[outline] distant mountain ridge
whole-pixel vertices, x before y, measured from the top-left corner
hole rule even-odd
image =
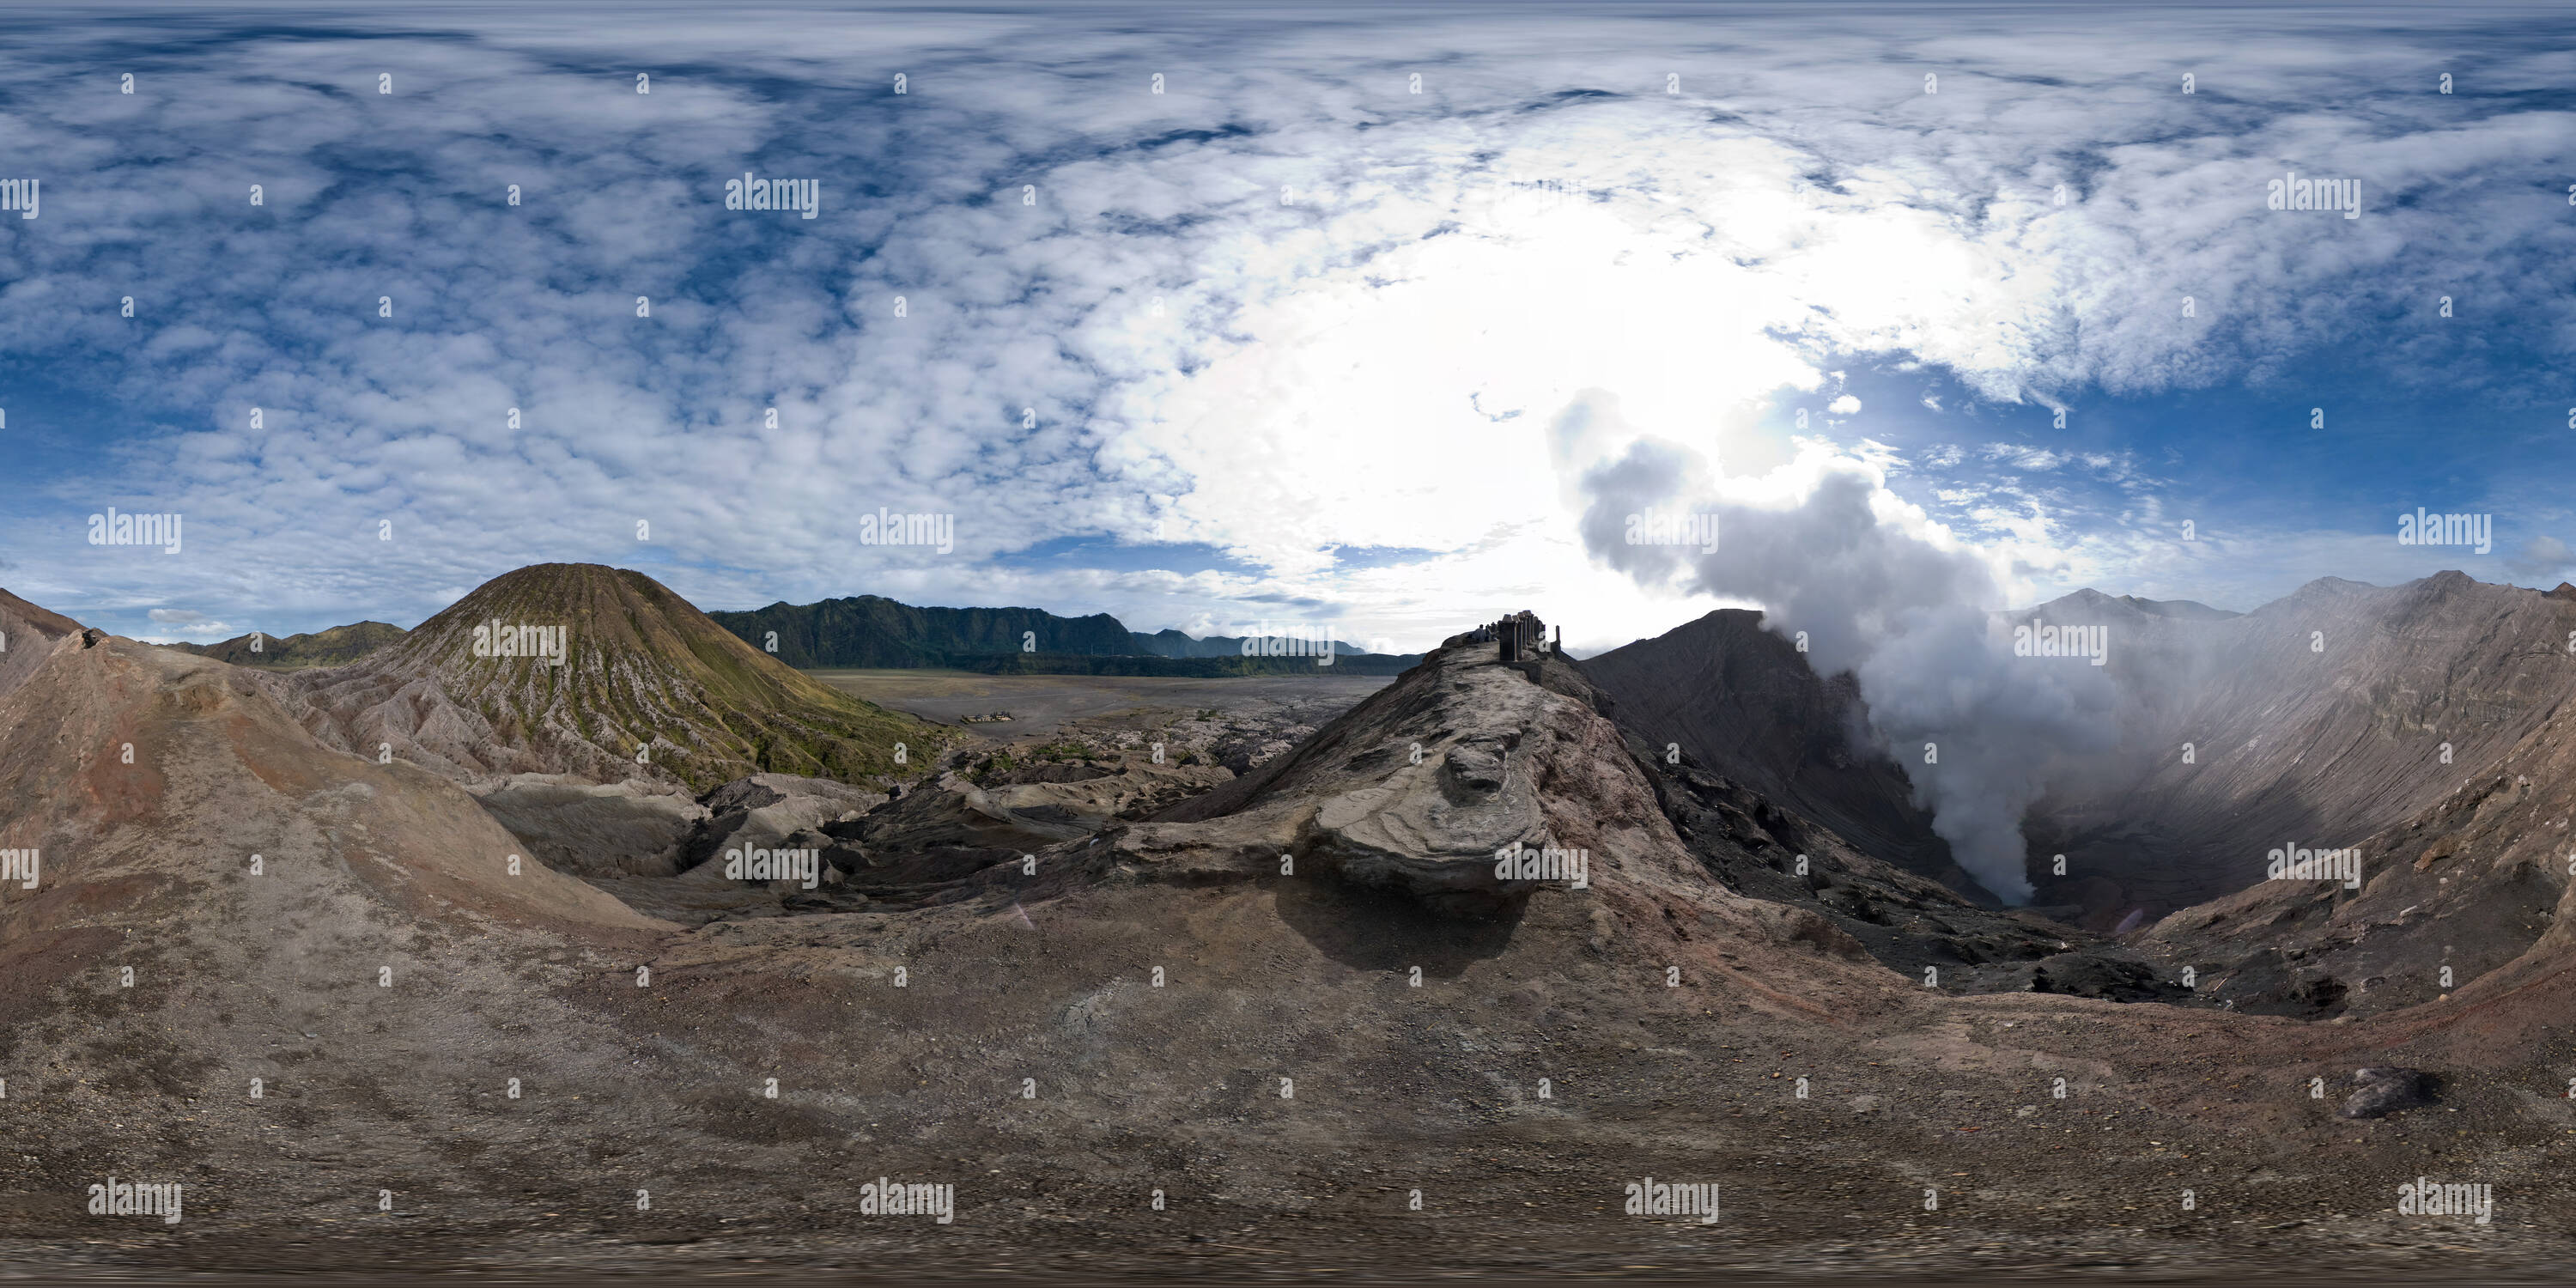
[[[1229,653],[1203,657],[1115,656],[1022,653],[954,656],[946,663],[950,668],[989,674],[1060,674],[1208,678],[1255,675],[1396,675],[1419,663],[1419,655],[1337,654],[1328,667],[1320,655],[1260,656]]]
[[[954,608],[913,606],[879,596],[861,595],[798,606],[779,602],[758,610],[711,612],[706,616],[738,638],[796,669],[954,669],[993,673],[1140,675],[1187,677],[1298,673],[1315,668],[1314,655],[1302,642],[1281,640],[1286,647],[1264,648],[1275,637],[1193,636],[1170,628],[1153,634],[1131,631],[1109,613],[1072,618],[1033,608]],[[349,665],[403,640],[409,632],[385,622],[365,621],[283,638],[252,632],[213,644],[174,643],[164,646],[238,665],[278,671]],[[1374,654],[1351,642],[1335,640],[1335,667],[1345,674],[1395,674],[1421,661],[1421,654]]]
[[[1140,675],[1274,674],[1315,667],[1316,655],[1302,648],[1268,649],[1261,645],[1275,636],[1254,638],[1248,652],[1245,637],[1213,636],[1201,639],[1170,629],[1151,634],[1132,631],[1108,613],[1072,618],[1029,607],[985,608],[917,607],[872,594],[794,605],[781,601],[756,610],[711,612],[709,618],[753,646],[796,668],[910,669],[920,668]],[[1349,665],[1354,673],[1394,673],[1422,660],[1419,654],[1380,655],[1345,641],[1334,641],[1335,669]],[[1084,659],[1128,659],[1117,664]],[[1188,665],[1157,666],[1159,659]]]
[[[408,633],[399,627],[371,620],[283,637],[250,633],[209,645],[178,643],[167,646],[234,664],[284,669],[348,664],[400,640]]]
[[[1223,636],[1193,637],[1176,629],[1167,629],[1156,633],[1130,632],[1137,652],[1150,656],[1170,658],[1200,658],[1270,656],[1258,648],[1249,651],[1244,647],[1248,639],[1259,645],[1283,636],[1245,637]],[[1396,656],[1418,661],[1421,655],[1373,655],[1359,645],[1347,641],[1333,640],[1331,649],[1336,656]]]
[[[2133,595],[2109,596],[2085,587],[2048,603],[2030,608],[2007,610],[1997,615],[2009,618],[2021,618],[2033,613],[2073,607],[2096,611],[2120,605],[2148,616],[2197,621],[2220,621],[2240,617],[2244,614],[2188,600],[2157,601]]]
[[[951,654],[977,655],[1024,652],[1112,655],[1135,651],[1128,630],[1108,613],[1072,619],[1028,607],[984,608],[917,607],[875,595],[859,595],[799,606],[780,601],[757,610],[708,613],[708,617],[751,645],[795,668],[912,668],[945,666]]]

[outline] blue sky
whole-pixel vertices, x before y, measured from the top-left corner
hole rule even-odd
[[[89,622],[151,639],[296,632],[368,617],[409,625],[510,567],[557,559],[642,567],[709,609],[874,592],[924,604],[1022,604],[1227,635],[1314,623],[1407,649],[1524,604],[1591,648],[1662,630],[1727,601],[1622,576],[1584,547],[1579,460],[1548,439],[1575,405],[1618,408],[1602,431],[1678,444],[1738,497],[1789,496],[1802,439],[1862,463],[1884,487],[1883,520],[1975,553],[2015,603],[2084,586],[2247,609],[2321,575],[2388,583],[2446,568],[2544,588],[2575,573],[2564,481],[2575,476],[2576,18],[2544,6],[2334,9],[1582,6],[739,8],[382,7],[0,14],[0,178],[41,180],[38,218],[0,212],[0,586]],[[2494,514],[2492,552],[2398,546],[2394,517],[2415,507]],[[181,553],[87,543],[87,516],[109,508],[185,515]],[[953,550],[861,545],[856,518],[879,510],[954,514]],[[2266,182],[2289,173],[2359,182],[2360,215],[2266,209]],[[818,182],[818,216],[725,209],[724,181],[744,175]]]

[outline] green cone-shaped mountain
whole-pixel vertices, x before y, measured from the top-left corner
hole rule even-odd
[[[905,774],[926,762],[940,735],[934,727],[826,687],[751,647],[642,572],[591,565],[547,564],[518,569],[485,584],[401,639],[349,666],[279,677],[309,729],[362,755],[384,751],[465,777],[521,772],[573,773],[601,780],[669,775],[699,790],[762,770],[859,782]]]

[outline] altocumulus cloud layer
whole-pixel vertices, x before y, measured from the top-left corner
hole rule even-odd
[[[736,12],[304,9],[251,21],[202,15],[16,17],[0,58],[11,173],[44,181],[39,219],[0,218],[0,354],[8,364],[11,589],[121,629],[212,633],[418,616],[500,570],[549,558],[641,565],[708,607],[851,593],[1118,612],[1143,629],[1325,620],[1408,647],[1522,601],[1606,645],[1695,613],[1663,595],[1763,596],[1761,578],[1630,576],[1585,548],[1586,477],[1622,445],[1552,446],[1546,429],[1589,398],[1787,510],[1822,478],[1861,478],[1978,570],[1960,592],[2006,599],[2113,577],[2154,593],[2275,592],[2317,573],[2405,575],[2379,515],[2201,509],[2206,542],[2172,540],[2204,463],[2052,426],[2053,409],[2111,398],[2151,413],[2197,391],[2253,390],[2304,410],[2321,362],[2403,395],[2476,386],[2487,433],[2554,430],[2576,318],[2560,272],[2572,255],[2568,33],[2466,13],[2338,28],[2289,15],[1585,10],[1576,18],[1501,8],[1204,16],[1168,9]],[[2564,516],[2521,461],[2454,462],[2452,495],[2543,525]],[[83,545],[83,519],[106,506],[186,514],[183,555]],[[2290,171],[2357,182],[2361,218],[2265,210],[2265,182]],[[860,514],[953,512],[953,553],[858,545]],[[819,217],[725,209],[724,182],[745,174],[818,183]],[[2453,330],[2419,325],[2438,293],[2474,306]],[[2542,578],[2567,559],[2553,537],[2519,556]]]

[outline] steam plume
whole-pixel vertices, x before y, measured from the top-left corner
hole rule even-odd
[[[1616,408],[1605,395],[1588,392],[1559,416],[1554,446],[1575,474],[1584,543],[1591,555],[1643,584],[1755,602],[1765,608],[1765,627],[1792,639],[1805,632],[1811,667],[1821,676],[1852,672],[1868,706],[1868,734],[1901,765],[1960,865],[2008,903],[2028,902],[2022,818],[2069,754],[2108,752],[2116,741],[2113,688],[2101,667],[2014,657],[1986,609],[2001,600],[1995,580],[1975,552],[1952,545],[1917,511],[1887,490],[1881,467],[1816,445],[1761,479],[1714,479],[1698,452],[1650,438],[1635,438],[1616,454],[1583,463],[1581,447],[1616,429]],[[1715,514],[1720,534],[1719,548],[1628,543],[1630,515]]]

